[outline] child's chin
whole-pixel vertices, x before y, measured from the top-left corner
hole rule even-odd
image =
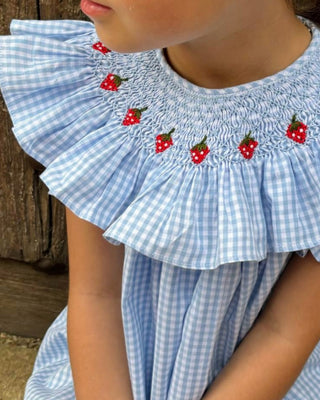
[[[150,50],[150,48],[142,47],[144,46],[140,43],[134,43],[133,41],[127,40],[119,40],[114,36],[107,35],[103,29],[96,23],[95,22],[95,27],[97,35],[99,39],[104,45],[105,46],[112,51],[120,53],[133,53],[145,51]]]

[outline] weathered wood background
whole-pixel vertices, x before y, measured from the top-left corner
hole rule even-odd
[[[19,146],[11,130],[12,124],[6,107],[0,94],[0,331],[26,336],[43,337],[48,327],[67,303],[68,281],[68,265],[65,214],[63,205],[53,197],[48,195],[48,189],[38,177],[44,168],[27,155]],[[79,5],[80,0],[0,0],[0,35],[8,34],[10,22],[13,19],[87,19],[80,10]]]
[[[44,269],[60,269],[61,265],[67,265],[67,247],[64,208],[56,199],[48,195],[46,186],[39,179],[39,173],[44,169],[24,153],[17,143],[11,131],[11,121],[2,98],[1,97],[0,112],[0,245],[0,258],[8,258],[37,265]],[[8,1],[0,0],[0,34],[8,34],[11,19],[87,19],[79,9],[79,0],[14,0]]]

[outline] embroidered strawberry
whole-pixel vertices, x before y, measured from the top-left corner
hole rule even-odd
[[[306,139],[306,134],[307,126],[300,121],[297,121],[295,113],[292,118],[291,123],[288,127],[287,129],[286,136],[295,141],[299,143],[304,143]]]
[[[107,76],[100,85],[101,88],[105,90],[116,91],[118,91],[118,87],[120,86],[122,81],[128,81],[128,78],[121,78],[117,75],[110,73]]]
[[[205,135],[201,142],[200,142],[194,146],[190,149],[192,160],[194,163],[198,164],[202,162],[210,151],[206,143],[207,136]]]
[[[244,139],[243,139],[238,147],[238,148],[243,156],[243,157],[247,159],[251,159],[254,153],[255,148],[257,147],[258,143],[251,135],[251,131],[249,131],[249,133],[245,135]]]
[[[159,134],[156,138],[156,153],[159,153],[164,151],[174,144],[173,143],[171,135],[175,130],[175,128],[173,128],[166,134]]]
[[[142,112],[148,109],[148,107],[147,107],[140,109],[136,108],[128,109],[127,113],[122,123],[124,125],[131,125],[135,124],[140,123],[141,116]]]
[[[92,47],[94,49],[99,51],[104,54],[111,52],[111,50],[106,47],[102,44],[103,43],[99,41],[99,42],[93,44]]]

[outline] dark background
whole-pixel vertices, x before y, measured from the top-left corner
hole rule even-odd
[[[12,124],[2,97],[0,95],[0,331],[26,336],[42,337],[49,325],[67,303],[68,279],[68,263],[65,213],[63,205],[53,197],[48,195],[47,188],[38,177],[44,168],[27,155],[19,146],[11,130]],[[8,1],[0,0],[0,35],[8,35],[11,19],[76,19],[89,20],[79,9],[80,0],[14,0]]]

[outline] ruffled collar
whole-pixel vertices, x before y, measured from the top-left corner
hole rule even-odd
[[[0,38],[0,86],[14,124],[13,131],[24,151],[47,167],[40,177],[49,189],[49,193],[57,198],[77,215],[105,230],[103,236],[113,244],[123,243],[150,257],[181,267],[193,269],[212,269],[235,262],[264,260],[271,252],[289,252],[320,246],[320,45],[319,28],[308,20],[313,33],[312,41],[302,56],[284,70],[272,76],[232,88],[212,89],[200,88],[179,76],[165,64],[161,50],[127,54],[107,51],[100,45],[92,23],[81,21],[14,21],[11,26],[13,37]]]

